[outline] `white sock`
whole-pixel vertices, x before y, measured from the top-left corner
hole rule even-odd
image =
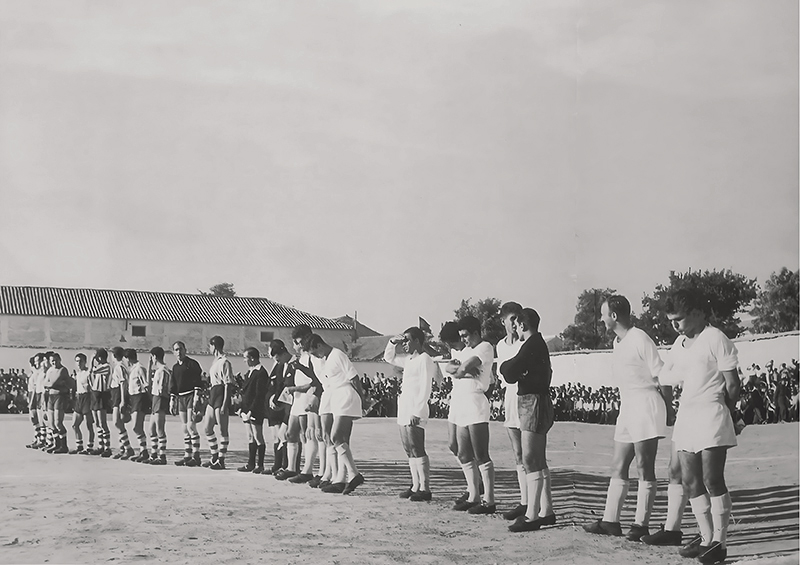
[[[634,523],[644,527],[648,526],[656,496],[657,485],[656,481],[642,481],[640,480],[638,484],[637,497],[637,503]]]
[[[520,505],[526,506],[528,502],[528,491],[526,475],[523,465],[517,465],[516,468],[518,483],[520,491]]]
[[[726,493],[722,496],[710,497],[710,509],[713,527],[713,542],[720,542],[722,547],[726,547],[727,533],[728,526],[730,519],[732,504],[730,493]]]
[[[313,466],[318,454],[318,442],[315,440],[311,440],[303,443],[304,449],[303,448],[304,458],[304,466],[302,470],[304,474],[313,474]]]
[[[667,491],[668,495],[667,515],[664,527],[665,531],[680,531],[682,519],[687,501],[682,484],[669,483]]]
[[[411,475],[412,479],[412,486],[411,488],[412,492],[418,492],[420,489],[420,484],[417,458],[409,458],[408,461]]]
[[[539,515],[542,517],[548,516],[554,514],[552,498],[552,494],[551,477],[549,468],[545,468],[541,471],[544,481],[540,501],[540,508]]]
[[[464,474],[467,483],[468,497],[468,501],[473,502],[479,501],[479,485],[476,479],[476,464],[474,460],[467,463],[461,463],[460,465]]]
[[[426,456],[419,458],[418,468],[420,481],[421,490],[426,492],[430,492],[430,465],[429,458],[426,454]]]
[[[340,468],[338,476],[345,478],[345,481],[336,481],[339,482],[346,482],[346,480],[352,480],[358,473],[358,471],[348,443],[343,443],[335,447],[338,457],[338,463]]]
[[[528,493],[528,503],[526,513],[526,520],[531,521],[537,519],[539,516],[541,495],[544,487],[544,479],[542,470],[526,474],[526,481]]]
[[[483,500],[487,505],[491,505],[495,504],[494,495],[494,467],[493,462],[490,460],[480,465],[479,464],[480,475],[484,485],[484,491]]]
[[[696,519],[702,540],[702,545],[709,546],[713,538],[713,524],[711,516],[711,506],[708,494],[704,494],[689,500],[691,507]]]
[[[317,441],[318,448],[319,466],[319,476],[323,476],[327,470],[327,447],[324,441]]]
[[[338,471],[336,463],[337,455],[336,451],[334,446],[330,445],[331,446],[326,446],[326,464],[325,471],[322,478],[323,480],[334,481],[338,474],[337,471]]]
[[[287,442],[286,447],[287,445],[287,470],[296,472],[298,470],[296,468],[297,456],[299,448],[299,442]]]
[[[626,480],[611,478],[607,493],[603,521],[608,522],[615,523],[620,521],[621,510],[628,492],[628,481]]]

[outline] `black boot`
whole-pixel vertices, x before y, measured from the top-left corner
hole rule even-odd
[[[255,467],[255,462],[257,445],[254,441],[249,444],[249,456],[247,465],[239,468],[238,467],[238,471],[245,472],[252,472]]]
[[[253,471],[254,473],[259,474],[263,473],[264,469],[264,461],[266,446],[265,444],[257,445],[257,463],[255,468]]]
[[[285,456],[286,447],[279,447],[280,443],[274,443],[273,446],[274,460],[272,468],[272,474],[276,474],[279,470],[287,468],[284,462]]]

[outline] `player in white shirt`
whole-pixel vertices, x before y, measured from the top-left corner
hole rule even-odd
[[[485,394],[491,384],[492,378],[492,365],[494,361],[494,349],[491,344],[482,339],[480,321],[472,316],[466,316],[458,322],[460,336],[465,347],[459,354],[461,360],[453,359],[446,367],[446,371],[452,376],[453,382],[450,405],[450,417],[457,427],[458,449],[458,459],[467,480],[469,496],[465,502],[455,504],[453,510],[466,511],[472,514],[492,514],[497,510],[494,498],[494,467],[489,455],[489,432],[490,406]],[[479,494],[479,486],[476,482],[474,469],[477,467],[484,489],[483,501]]]
[[[210,386],[209,399],[204,418],[204,428],[211,456],[210,460],[202,463],[202,466],[216,470],[225,470],[225,459],[229,442],[229,421],[231,390],[233,382],[233,375],[232,366],[224,352],[224,339],[220,336],[213,336],[209,342],[209,351],[215,357],[209,371]],[[214,428],[218,424],[220,429],[221,443],[218,444]]]
[[[697,291],[681,289],[669,296],[665,306],[666,313],[679,335],[670,350],[668,359],[661,380],[670,384],[683,384],[683,391],[673,434],[673,441],[679,453],[683,482],[701,534],[681,549],[680,554],[685,557],[696,557],[702,563],[714,563],[724,561],[727,556],[726,540],[731,511],[731,498],[725,482],[724,473],[728,448],[737,446],[736,431],[732,417],[733,407],[740,397],[740,381],[737,370],[738,352],[731,340],[720,330],[708,324],[705,303]]]
[[[36,353],[30,360],[31,371],[28,380],[28,398],[29,410],[31,422],[34,428],[34,441],[25,447],[36,449],[41,448],[45,446],[47,436],[44,423],[44,412],[40,411],[41,395],[38,390],[39,382],[42,378],[40,367],[42,353]]]
[[[601,305],[600,318],[608,331],[613,331],[616,337],[613,344],[612,369],[613,378],[620,391],[621,403],[616,425],[612,475],[608,489],[603,518],[583,527],[589,533],[622,536],[620,521],[621,511],[628,491],[630,463],[636,458],[639,477],[635,520],[627,536],[630,541],[639,541],[642,536],[650,534],[648,529],[656,492],[655,462],[659,440],[667,435],[667,412],[664,399],[661,394],[657,378],[663,367],[656,345],[646,333],[632,324],[630,303],[624,296],[614,295],[607,298]]]
[[[526,472],[523,464],[522,453],[521,434],[519,421],[517,395],[517,382],[511,383],[507,382],[499,368],[506,361],[514,357],[520,349],[523,343],[515,332],[514,321],[522,315],[522,306],[515,302],[507,302],[501,306],[500,315],[506,334],[496,345],[496,364],[498,377],[502,379],[505,384],[504,407],[505,415],[504,426],[507,430],[515,460],[516,471],[520,493],[520,504],[510,511],[503,513],[503,517],[507,520],[515,520],[519,517],[525,515],[527,508],[527,485]],[[546,469],[546,480],[549,480],[549,469]]]
[[[325,393],[330,393],[329,400],[333,419],[331,431],[331,439],[334,445],[338,461],[338,473],[327,487],[322,488],[323,492],[348,494],[364,482],[364,477],[358,470],[350,448],[350,440],[353,422],[362,417],[362,404],[363,394],[358,373],[345,353],[328,345],[318,334],[313,334],[309,340],[308,347],[310,352],[314,357],[325,360],[324,370],[325,380]]]
[[[128,375],[126,366],[123,361],[125,350],[118,346],[112,349],[112,354],[116,362],[112,369],[109,385],[112,410],[112,422],[118,431],[120,450],[111,458],[125,460],[136,455],[130,444],[125,422],[130,418],[129,414],[127,382]]]
[[[85,353],[78,353],[75,358],[78,368],[75,375],[76,387],[76,396],[73,411],[73,421],[72,426],[76,440],[76,449],[70,451],[70,454],[89,454],[93,451],[94,439],[94,429],[92,416],[91,399],[90,372],[86,364],[87,360]],[[84,444],[80,426],[85,420],[88,436],[88,446],[84,450]]]
[[[167,439],[165,428],[166,414],[170,406],[170,382],[171,374],[164,362],[164,349],[158,346],[150,349],[150,361],[148,371],[151,376],[151,414],[149,422],[151,453],[149,464],[154,465],[167,465],[166,455]]]
[[[147,436],[144,430],[144,422],[147,415],[151,413],[150,375],[138,360],[138,355],[135,349],[125,349],[124,356],[128,369],[128,390],[132,420],[134,424],[133,429],[138,441],[140,449],[139,454],[130,460],[143,463],[151,461],[147,446]]]
[[[398,399],[397,422],[400,427],[401,442],[409,460],[409,465],[412,478],[412,486],[406,494],[411,501],[429,501],[432,497],[430,487],[430,465],[428,456],[425,450],[425,426],[429,417],[429,402],[433,382],[438,370],[431,356],[424,350],[425,334],[418,327],[410,327],[402,334],[390,339],[385,349],[384,360],[403,369],[401,394]],[[402,343],[405,354],[398,355],[395,348]]]

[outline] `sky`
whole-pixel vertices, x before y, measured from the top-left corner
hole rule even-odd
[[[675,269],[731,269],[762,282],[781,267],[798,268],[798,3],[788,0],[567,1],[563,0],[297,2],[138,2],[5,0],[0,17],[0,284],[195,292],[226,280],[243,296],[262,296],[323,316],[353,315],[378,331],[395,334],[425,317],[436,330],[466,298],[513,300],[539,310],[544,335],[558,334],[571,322],[582,289],[611,287],[631,298],[634,307]]]

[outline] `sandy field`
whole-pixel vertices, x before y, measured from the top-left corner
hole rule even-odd
[[[400,446],[397,427],[390,419],[359,420],[354,429],[352,448],[367,482],[350,496],[326,494],[306,486],[279,482],[270,476],[169,466],[157,467],[87,456],[50,455],[23,447],[32,437],[26,416],[1,416],[0,513],[0,563],[99,563],[132,562],[207,563],[475,563],[675,564],[683,561],[673,548],[660,548],[584,533],[579,525],[602,514],[613,440],[613,427],[559,422],[549,435],[549,455],[558,525],[538,532],[511,534],[501,516],[472,516],[450,510],[452,500],[463,491],[463,475],[446,448],[446,424],[433,420],[428,427],[428,451],[431,458],[434,500],[429,503],[413,503],[395,496],[410,483],[405,456]],[[752,562],[761,564],[798,563],[798,424],[748,427],[729,456],[727,477],[733,500],[733,515],[729,535],[729,563]],[[493,422],[491,452],[497,471],[498,509],[507,510],[517,502],[517,486],[513,460],[503,426]],[[242,424],[232,420],[230,469],[245,463],[246,436]],[[178,420],[168,419],[169,460],[181,457],[182,437]],[[666,482],[661,480],[653,523],[662,524],[666,510]],[[632,522],[636,489],[633,481],[622,520],[624,527]],[[658,477],[665,477],[669,450],[662,447],[658,459]],[[685,534],[697,531],[688,506],[683,525]]]

